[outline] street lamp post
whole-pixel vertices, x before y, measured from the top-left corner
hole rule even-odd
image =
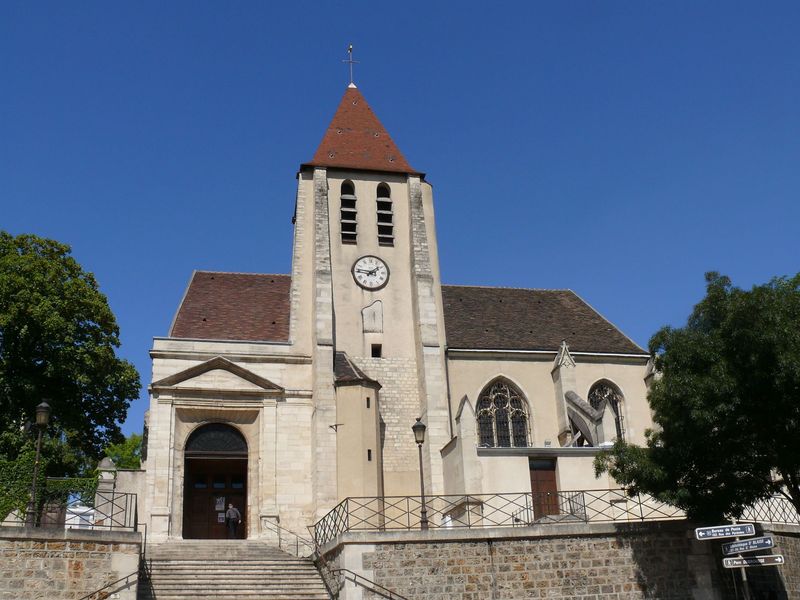
[[[419,456],[421,499],[420,526],[421,530],[428,530],[429,524],[427,516],[427,512],[425,496],[424,475],[423,467],[422,446],[424,442],[426,428],[425,424],[421,422],[421,418],[417,418],[416,423],[411,427],[414,434],[415,440],[418,446]]]
[[[30,499],[27,512],[27,525],[35,526],[36,516],[36,507],[37,485],[42,439],[43,433],[49,422],[51,410],[50,405],[45,400],[36,407],[36,426],[38,430],[35,460],[34,465]]]

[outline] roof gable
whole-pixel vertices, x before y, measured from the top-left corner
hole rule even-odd
[[[316,166],[408,173],[417,173],[409,164],[355,85],[347,89],[327,130],[309,165]]]

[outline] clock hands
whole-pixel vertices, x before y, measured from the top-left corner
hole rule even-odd
[[[379,289],[386,285],[389,277],[389,269],[382,259],[370,255],[366,255],[356,260],[352,268],[352,274],[357,284],[363,288],[370,291],[374,291]]]

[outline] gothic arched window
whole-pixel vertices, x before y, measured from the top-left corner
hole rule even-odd
[[[378,238],[379,245],[384,246],[394,246],[393,223],[393,216],[392,203],[389,186],[384,183],[380,183],[377,189],[377,216]]]
[[[590,405],[597,410],[602,412],[607,404],[611,409],[611,411],[614,416],[616,431],[618,439],[624,439],[624,418],[622,412],[622,406],[623,396],[616,386],[606,381],[601,381],[594,384],[589,391],[588,398]]]
[[[342,243],[355,244],[357,240],[357,219],[356,198],[354,184],[350,181],[344,181],[341,186],[340,203],[341,201],[340,214],[341,236]]]
[[[503,379],[497,379],[485,388],[480,394],[476,409],[479,438],[479,446],[484,447],[528,447],[528,416],[527,403],[519,390],[511,383]]]

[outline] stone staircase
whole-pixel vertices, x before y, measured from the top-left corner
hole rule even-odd
[[[186,540],[147,546],[148,575],[140,576],[137,600],[329,600],[329,596],[319,574],[310,559],[298,558],[262,542],[239,540]]]

